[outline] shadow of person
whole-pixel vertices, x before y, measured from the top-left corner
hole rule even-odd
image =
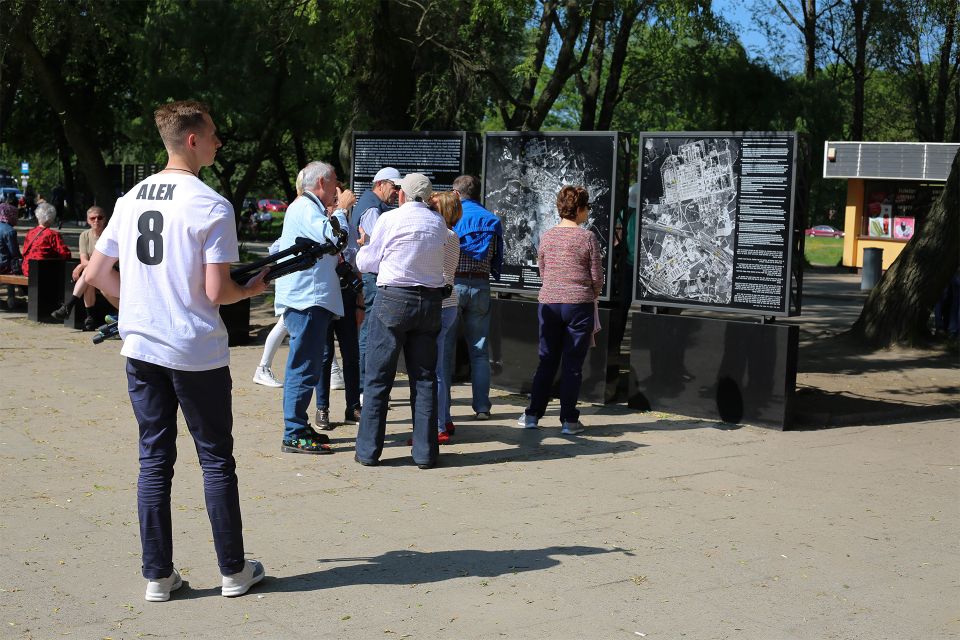
[[[616,553],[632,554],[625,550],[580,546],[532,549],[488,551],[472,549],[426,552],[406,550],[389,551],[378,556],[321,559],[317,562],[336,566],[304,574],[264,579],[263,585],[256,588],[262,593],[302,592],[365,584],[407,585],[437,582],[464,577],[495,577],[503,574],[543,570],[559,565],[565,556],[582,557],[601,554]]]

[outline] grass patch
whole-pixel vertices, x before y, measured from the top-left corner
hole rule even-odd
[[[843,247],[843,238],[811,237],[805,238],[805,256],[807,260],[811,265],[827,266],[836,266],[840,261],[842,257]]]

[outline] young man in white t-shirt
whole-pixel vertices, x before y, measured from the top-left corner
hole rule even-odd
[[[179,406],[196,445],[204,477],[205,499],[221,574],[223,596],[241,595],[264,576],[264,567],[256,560],[245,560],[232,433],[231,383],[227,334],[217,307],[257,295],[265,289],[262,273],[242,287],[230,279],[230,263],[239,259],[234,213],[231,204],[197,178],[200,168],[211,165],[221,144],[206,106],[193,100],[166,104],[157,109],[154,117],[169,158],[166,168],[138,184],[117,201],[112,219],[100,237],[86,272],[88,282],[109,296],[120,297],[119,331],[124,343],[121,352],[127,359],[128,390],[139,427],[140,474],[138,484],[138,507],[143,558],[142,574],[147,578],[146,601],[165,601],[183,582],[173,563],[170,496],[176,452],[177,410]],[[119,259],[120,271],[112,269]]]

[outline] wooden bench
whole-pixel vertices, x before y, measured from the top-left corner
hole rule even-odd
[[[16,289],[18,286],[23,287],[28,287],[28,276],[8,274],[0,274],[0,284],[7,284],[7,289],[6,308],[10,310],[14,309],[16,305]]]

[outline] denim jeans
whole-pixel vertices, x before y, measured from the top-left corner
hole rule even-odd
[[[379,460],[384,444],[387,407],[394,382],[399,354],[403,351],[410,388],[410,401],[413,414],[413,459],[418,464],[434,464],[438,456],[436,385],[437,339],[440,330],[442,293],[438,290],[420,290],[395,287],[381,287],[378,292],[375,311],[370,317],[371,322],[368,340],[368,358],[364,384],[364,401],[356,441],[356,455],[361,461],[370,462]]]
[[[533,380],[528,406],[524,413],[540,418],[544,415],[558,367],[560,368],[559,397],[561,407],[560,418],[562,422],[577,422],[580,414],[576,406],[582,381],[582,366],[587,354],[594,325],[594,303],[576,304],[540,304],[538,309],[539,327],[539,363]]]
[[[378,274],[374,273],[363,273],[362,275],[365,312],[364,319],[360,326],[358,338],[359,352],[359,377],[360,391],[362,394],[365,374],[365,361],[367,338],[369,332],[370,322],[370,318],[374,310],[375,303],[377,292],[377,287],[376,282]]]
[[[490,379],[490,367],[488,351],[488,340],[490,317],[490,286],[488,280],[458,278],[455,285],[459,300],[458,316],[468,348],[471,372],[472,392],[472,407],[475,413],[490,412],[491,402],[489,397]],[[449,331],[445,346],[446,368],[448,380],[453,373],[457,331]]]
[[[340,318],[332,320],[328,328],[327,339],[322,358],[322,367],[320,380],[316,388],[316,403],[318,409],[329,409],[330,377],[334,353],[334,335],[339,343],[341,352],[341,364],[344,382],[346,402],[348,411],[360,406],[360,398],[358,332],[356,320],[356,292],[341,290],[343,297],[344,315]]]
[[[232,381],[228,367],[204,371],[181,371],[134,359],[127,359],[128,394],[139,426],[139,449],[140,467],[137,496],[142,552],[142,574],[149,580],[169,577],[174,567],[171,513],[171,489],[177,452],[177,410],[179,406],[193,439],[203,473],[205,503],[212,530],[214,544],[222,576],[240,572],[244,566],[244,547],[232,433]]]
[[[441,327],[437,339],[437,406],[438,432],[445,432],[445,425],[453,421],[450,413],[451,396],[450,379],[451,375],[447,367],[447,359],[445,355],[447,336],[450,332],[456,333],[457,306],[442,308],[441,317]]]
[[[313,392],[320,380],[323,354],[325,349],[328,326],[334,316],[332,312],[320,306],[313,306],[301,311],[289,307],[284,314],[284,321],[290,336],[288,357],[283,390],[284,440],[291,440],[304,432],[309,424],[307,412]]]

